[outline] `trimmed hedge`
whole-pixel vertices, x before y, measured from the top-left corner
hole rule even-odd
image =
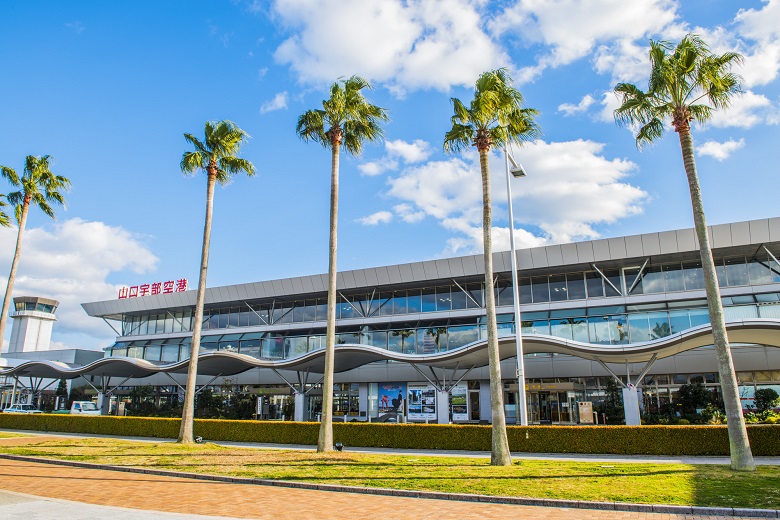
[[[511,451],[535,453],[591,453],[633,455],[729,455],[729,446],[726,426],[553,426],[507,427]],[[449,425],[334,423],[334,440],[347,446],[480,451],[490,451],[492,427],[475,425]],[[0,428],[27,430],[165,438],[177,438],[180,419],[101,416],[79,416],[48,414],[0,414]],[[211,420],[195,419],[195,433],[207,440],[312,445],[317,443],[319,423],[302,422]],[[748,425],[748,432],[753,453],[757,456],[780,456],[780,425]]]

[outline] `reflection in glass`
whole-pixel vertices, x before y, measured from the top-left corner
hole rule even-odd
[[[621,296],[620,290],[621,292],[622,285],[620,271],[616,269],[609,270],[604,270],[603,272],[606,278],[612,284],[604,282],[605,294],[608,297]]]
[[[566,282],[566,275],[551,275],[549,279],[550,301],[566,301],[568,298]]]
[[[518,281],[520,296],[520,303],[525,304],[532,303],[532,298],[531,283],[529,278],[523,278]]]
[[[572,273],[566,275],[567,279],[567,292],[569,300],[577,300],[586,298],[585,282],[583,273]]]
[[[244,340],[240,341],[239,346],[239,353],[257,358],[260,358],[261,352],[261,340],[257,339],[253,339],[249,340]]]
[[[737,258],[729,258],[725,259],[725,268],[729,286],[740,286],[749,284],[749,278],[744,257],[739,257]]]
[[[542,303],[550,301],[549,286],[547,277],[536,277],[532,278],[531,277],[533,302],[536,303]]]
[[[448,311],[452,309],[451,291],[450,287],[436,287],[436,307],[438,311]]]
[[[456,287],[452,287],[451,296],[452,310],[466,309],[468,304],[467,302],[468,298],[464,292],[460,288]]]
[[[292,358],[300,356],[308,352],[308,342],[306,337],[290,337],[285,340],[285,348],[288,358]]]
[[[421,312],[421,299],[420,290],[409,290],[407,296],[407,313],[417,313]]]
[[[427,288],[422,290],[421,301],[421,312],[434,312],[437,310],[436,303],[436,294],[434,288]]]
[[[700,260],[695,262],[687,262],[683,264],[684,282],[686,290],[699,290],[704,289],[704,280],[702,268]]]
[[[449,350],[452,350],[470,343],[477,341],[479,332],[477,325],[466,325],[464,326],[452,326],[448,328]]]
[[[685,290],[683,275],[681,264],[676,263],[674,264],[668,264],[663,266],[663,270],[665,286],[665,290],[668,292],[676,292]]]
[[[589,298],[604,297],[603,281],[601,277],[597,272],[592,271],[585,273],[587,292],[587,297]]]
[[[765,261],[760,262],[756,260],[748,263],[749,278],[752,285],[760,285],[772,283],[772,274],[769,268],[769,264]]]

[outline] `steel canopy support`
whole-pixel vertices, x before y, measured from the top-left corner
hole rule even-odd
[[[657,354],[653,354],[652,358],[651,358],[637,377],[635,381],[635,385],[638,389],[642,384],[642,382],[645,376],[657,359]]]
[[[595,264],[596,263],[591,263],[591,267],[598,273],[607,284],[615,290],[618,295],[624,296],[622,291],[617,288]]]
[[[219,374],[217,375],[216,375],[205,384],[195,391],[195,395],[197,395],[218,378],[223,374]]]
[[[439,391],[443,391],[443,390],[438,382],[438,378],[435,375],[435,373],[433,373],[434,377],[437,381],[435,382],[430,379],[416,364],[412,363],[409,364],[426,380]]]
[[[185,388],[180,384],[167,372],[161,372],[164,374],[178,387],[180,391],[185,392]]]

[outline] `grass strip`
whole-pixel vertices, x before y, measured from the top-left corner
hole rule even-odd
[[[211,444],[197,445],[181,445],[170,442],[154,443],[104,439],[46,439],[31,437],[24,441],[13,439],[12,444],[0,445],[2,453],[141,468],[150,468],[218,475],[356,486],[490,495],[499,496],[722,507],[780,508],[780,466],[762,466],[754,473],[734,472],[722,465],[705,465],[630,463],[604,463],[524,460],[507,467],[492,467],[487,459],[352,453],[347,452],[322,454],[306,451],[283,451],[228,447]]]

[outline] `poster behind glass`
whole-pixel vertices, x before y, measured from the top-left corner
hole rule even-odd
[[[403,413],[403,397],[406,392],[406,383],[400,383],[389,382],[378,384],[378,411],[380,414],[389,413]]]
[[[468,421],[469,419],[468,413],[467,392],[467,384],[458,384],[453,387],[451,391],[451,403],[452,421]]]
[[[408,384],[408,420],[437,420],[436,409],[436,391],[435,387],[431,385],[413,384]]]

